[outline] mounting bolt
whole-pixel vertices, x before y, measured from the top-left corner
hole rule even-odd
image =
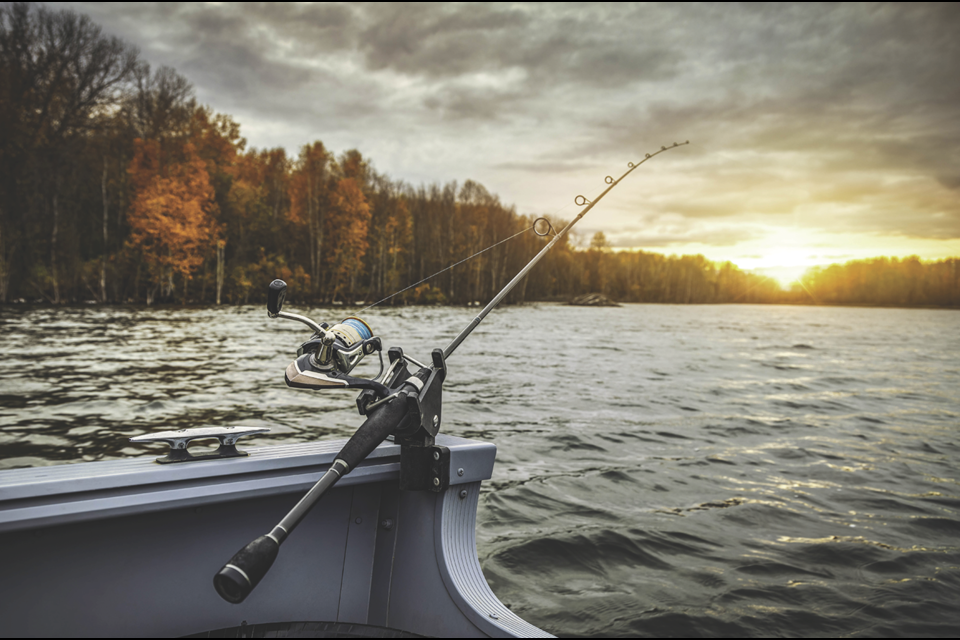
[[[440,457],[440,453],[438,451],[434,451],[433,455],[433,459],[436,461],[439,461]]]
[[[361,525],[363,521],[362,517],[358,517],[355,519],[355,523],[359,525],[360,523]]]
[[[440,480],[438,477],[434,477],[433,480],[433,485],[436,486],[440,486]]]
[[[465,499],[467,496],[467,490],[464,489],[459,492],[459,498],[461,499]]]
[[[490,612],[489,617],[495,620],[498,620],[499,618],[498,614],[494,613],[491,613]]]
[[[440,420],[439,415],[434,415],[433,419],[433,423],[434,427],[437,427],[439,424]]]
[[[381,523],[381,527],[385,530],[389,531],[393,529],[394,523],[392,519],[384,519]]]
[[[464,470],[463,468],[459,468],[457,472],[458,476],[462,477],[464,474]]]

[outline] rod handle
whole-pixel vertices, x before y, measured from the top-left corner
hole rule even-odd
[[[346,473],[353,469],[361,462],[392,433],[396,430],[405,416],[407,411],[406,399],[401,395],[378,407],[374,411],[342,448],[337,457],[347,465]],[[408,384],[406,388],[416,390],[413,385]]]
[[[226,601],[235,604],[241,603],[253,590],[271,567],[277,557],[279,550],[279,543],[272,537],[265,535],[257,538],[238,551],[231,559],[214,577],[214,585],[218,594]]]

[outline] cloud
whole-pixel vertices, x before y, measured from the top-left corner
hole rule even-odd
[[[389,69],[400,74],[438,78],[449,78],[509,66],[510,53],[503,46],[516,32],[526,27],[527,19],[525,12],[488,5],[474,6],[466,10],[462,7],[433,4],[389,3],[367,11],[367,25],[358,38],[358,44],[365,57],[368,68],[372,70]]]
[[[654,225],[643,231],[629,231],[607,234],[611,246],[617,248],[632,248],[636,247],[653,248],[668,248],[672,246],[697,244],[713,247],[729,246],[762,237],[764,231],[745,225],[732,225],[707,228],[701,226],[671,225]]]
[[[617,213],[603,230],[623,247],[628,243],[726,242],[761,225],[803,224],[814,228],[938,239],[960,238],[960,84],[955,80],[960,58],[960,4],[707,5],[633,4],[315,4],[69,3],[140,48],[150,62],[172,65],[196,84],[200,99],[237,116],[254,145],[296,147],[318,137],[334,148],[357,146],[390,175],[408,180],[477,178],[507,201],[524,202],[527,209],[547,210],[598,183],[606,173],[663,144],[689,139],[693,144],[641,168],[631,188],[620,187],[609,197]],[[675,222],[642,233],[626,231],[636,216]]]

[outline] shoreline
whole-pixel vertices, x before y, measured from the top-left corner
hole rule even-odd
[[[94,300],[88,300],[54,303],[43,300],[28,301],[24,300],[0,302],[0,309],[9,308],[64,308],[112,307],[154,309],[188,309],[221,307],[225,309],[254,306],[263,306],[264,302],[234,303],[225,303],[218,305],[214,303],[189,302],[185,303],[158,303],[150,305],[143,302],[115,302],[101,303]],[[615,301],[620,305],[661,305],[694,306],[748,305],[771,306],[879,308],[902,309],[960,310],[960,305],[912,305],[888,303],[829,303],[781,301],[743,301],[697,302]],[[424,304],[387,305],[381,308],[463,308],[467,309],[484,307],[484,303],[476,302],[463,304],[438,303]],[[552,304],[568,306],[582,306],[586,308],[599,308],[592,305],[570,305],[567,299],[543,299],[511,303],[503,302],[504,307],[520,307],[541,304]],[[353,303],[302,303],[294,300],[286,302],[295,306],[330,309],[363,307],[364,301]]]

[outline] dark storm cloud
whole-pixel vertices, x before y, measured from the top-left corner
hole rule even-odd
[[[602,17],[593,9],[547,6],[518,8],[495,5],[415,5],[396,3],[366,11],[370,26],[359,35],[358,42],[369,68],[435,79],[445,79],[470,74],[516,69],[524,71],[528,87],[541,87],[553,83],[619,87],[639,80],[668,77],[682,58],[679,51],[639,39],[604,36],[604,29],[596,29],[594,22]]]
[[[396,156],[447,178],[451,165],[463,163],[460,173],[525,172],[530,178],[579,173],[687,138],[694,144],[669,160],[674,176],[683,173],[686,190],[636,205],[646,214],[676,216],[694,224],[740,220],[771,222],[798,211],[822,227],[933,238],[960,238],[960,81],[960,9],[956,3],[934,4],[607,5],[599,4],[238,4],[234,5],[78,3],[74,5],[115,33],[140,46],[149,60],[174,66],[197,84],[199,96],[217,108],[240,113],[245,126],[284,127],[301,138],[270,141],[293,148],[313,136],[342,135],[377,156],[379,142],[404,150]],[[836,205],[843,215],[810,214],[819,205]],[[661,239],[688,237],[691,232],[662,230]]]
[[[367,13],[369,25],[357,38],[360,49],[364,52],[367,64],[372,69],[389,69],[406,74],[439,77],[449,77],[477,71],[491,66],[501,66],[508,53],[501,46],[505,37],[523,27],[527,21],[526,14],[513,10],[505,10],[489,5],[476,7],[468,13],[433,3],[424,4],[390,3]]]
[[[454,5],[391,3],[380,5],[310,5],[246,3],[216,7],[191,3],[73,3],[150,52],[192,68],[219,67],[239,50],[235,62],[251,72],[247,84],[259,79],[269,88],[287,80],[293,90],[303,81],[302,58],[328,54],[359,54],[366,71],[386,71],[439,83],[437,89],[445,88],[444,83],[472,74],[495,73],[513,69],[523,73],[524,87],[541,89],[548,85],[620,88],[636,81],[669,78],[683,57],[679,49],[646,39],[616,36],[594,27],[596,20],[617,19],[619,12],[612,9],[548,7],[503,8],[497,5]],[[432,103],[470,118],[489,111],[461,101],[447,100]]]

